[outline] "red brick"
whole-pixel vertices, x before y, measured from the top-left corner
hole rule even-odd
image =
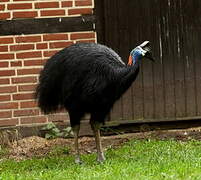
[[[50,43],[50,49],[57,48],[63,48],[69,46],[73,44],[73,42],[54,42]]]
[[[7,54],[0,54],[0,60],[13,59],[14,59],[14,54],[9,54],[11,53]]]
[[[12,126],[19,125],[19,120],[16,118],[11,118],[9,119],[1,119],[0,122],[0,126],[5,126],[3,127],[8,126]]]
[[[24,66],[40,66],[45,65],[43,64],[47,61],[43,60],[26,60],[28,61],[24,61]]]
[[[43,116],[39,116],[35,117],[27,117],[21,118],[20,122],[21,120],[21,124],[26,124],[41,123],[46,123],[47,121],[47,117]]]
[[[16,78],[12,78],[12,83],[15,84],[28,83],[36,83],[37,82],[37,78],[35,77],[18,77]]]
[[[14,117],[29,116],[39,115],[39,109],[28,109],[26,110],[18,110],[14,111]]]
[[[81,8],[77,9],[69,9],[68,12],[69,15],[74,15],[87,14],[92,14],[92,8]]]
[[[56,16],[65,15],[65,10],[41,10],[41,16]]]
[[[92,1],[90,0],[75,0],[75,6],[91,6],[92,5]]]
[[[21,69],[17,70],[17,75],[26,75],[35,74],[39,74],[41,70],[41,68],[32,68],[30,69]]]
[[[9,2],[11,0],[0,0],[0,2]]]
[[[1,70],[0,73],[0,77],[3,76],[14,76],[15,74],[15,70]]]
[[[21,85],[18,87],[19,91],[20,92],[31,91],[35,91],[36,87],[36,85]]]
[[[46,43],[38,43],[37,45],[36,43],[36,48],[39,49],[47,49],[48,48],[48,44]]]
[[[32,4],[30,3],[11,3],[13,4],[8,4],[7,6],[8,10],[12,10],[25,9],[32,9]]]
[[[35,3],[35,7],[36,9],[49,8],[59,8],[59,2],[38,2],[40,3]]]
[[[41,36],[18,36],[20,37],[16,37],[16,41],[17,43],[21,43],[36,42],[40,42],[41,40]]]
[[[34,52],[29,52],[17,53],[16,55],[17,59],[21,59],[32,58],[41,57],[42,56],[42,52],[40,51],[32,51]]]
[[[68,35],[66,34],[45,34],[47,35],[43,35],[43,40],[46,41],[61,40],[68,40]]]
[[[0,20],[4,20],[10,18],[10,13],[0,13]]]
[[[8,37],[4,37],[0,38],[0,44],[10,44],[14,42],[13,39],[14,38]]]
[[[22,101],[24,102],[20,102],[20,108],[34,108],[38,106],[36,101]]]
[[[22,66],[22,62],[20,61],[17,61],[13,62],[9,62],[11,63],[11,67],[21,67]]]
[[[0,118],[11,118],[12,116],[12,111],[0,111]]]
[[[0,109],[17,109],[18,107],[18,103],[16,102],[9,102],[7,103],[3,102],[5,103],[0,103]]]
[[[0,95],[0,102],[6,101],[10,101],[11,100],[11,96],[9,95]]]
[[[38,15],[37,11],[21,11],[19,12],[13,12],[13,18],[33,18],[38,16]]]
[[[95,34],[93,33],[74,33],[70,35],[71,40],[82,39],[86,39],[95,38]]]
[[[62,7],[72,7],[72,1],[65,1],[63,2],[62,3]]]
[[[7,62],[0,62],[0,68],[3,68],[8,67],[9,63]]]
[[[25,44],[21,45],[14,45],[10,46],[10,50],[13,51],[17,51],[26,50],[30,50],[34,49],[34,44]]]
[[[54,54],[58,52],[59,51],[44,51],[44,56],[46,57],[50,57],[54,55]]]
[[[14,2],[17,1],[34,1],[32,0],[13,0]]]
[[[34,94],[32,93],[25,93],[27,94],[24,93],[22,94],[13,94],[13,100],[26,100],[33,99],[34,98]]]
[[[10,84],[10,80],[7,78],[5,79],[0,79],[0,85]]]
[[[85,39],[87,40],[76,40],[76,43],[80,43],[80,42],[84,43],[88,42],[92,43],[96,43],[96,40],[94,39],[89,40]]]
[[[0,52],[8,52],[8,46],[0,46]]]
[[[1,95],[3,93],[12,93],[17,91],[17,87],[15,86],[3,86],[1,88],[0,86],[0,91]]]
[[[0,4],[0,11],[4,11],[5,9],[5,4]]]

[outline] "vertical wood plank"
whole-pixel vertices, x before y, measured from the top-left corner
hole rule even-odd
[[[105,1],[107,5],[107,8],[111,10],[107,12],[105,19],[109,19],[109,21],[106,27],[107,29],[106,33],[108,38],[107,40],[106,38],[106,45],[110,47],[115,50],[118,54],[120,54],[119,45],[121,42],[120,43],[119,28],[119,16],[118,12],[119,6],[119,2],[115,0],[111,0],[109,1]],[[111,120],[116,121],[121,121],[123,117],[121,116],[123,115],[122,108],[122,98],[120,98],[115,104],[111,112]]]
[[[175,28],[172,29],[172,33],[173,41],[175,44],[173,50],[175,61],[175,93],[176,113],[176,117],[185,117],[186,115],[186,95],[185,82],[186,84],[185,77],[184,58],[184,49],[183,51],[184,45],[184,37],[183,26],[181,26],[182,21],[182,14],[179,1],[177,2],[172,2],[173,4],[172,9],[174,13],[174,16],[172,16],[171,21],[172,19],[171,23],[173,23],[175,22]],[[179,17],[175,20],[174,17],[176,16]]]
[[[127,17],[128,15],[128,8],[127,3],[129,3],[128,0],[124,1],[118,1],[119,3],[119,7],[122,7],[118,9],[119,21],[119,36],[124,38],[121,38],[121,42],[119,44],[119,49],[121,53],[120,54],[125,63],[126,64],[127,64],[130,51],[129,49],[130,45],[130,33],[127,32],[129,31],[128,29],[130,22],[130,18],[121,18],[123,17]],[[122,99],[122,115],[124,120],[132,120],[133,118],[133,113],[132,92],[132,88],[131,86],[123,96]]]
[[[94,11],[96,18],[96,26],[97,40],[99,43],[104,44],[105,42],[105,18],[104,20],[105,14],[105,0],[94,0],[94,4],[95,8]]]
[[[151,40],[152,44],[153,54],[155,58],[155,63],[153,64],[153,68],[154,88],[154,118],[156,119],[160,119],[164,118],[165,105],[164,102],[164,90],[163,71],[163,53],[161,27],[160,22],[160,18],[159,14],[161,13],[160,11],[159,0],[157,0],[153,5],[153,10],[152,21],[153,25],[152,32]]]
[[[195,67],[195,86],[196,92],[195,90],[196,96],[196,114],[197,116],[201,116],[201,80],[201,69],[200,71],[201,63],[201,44],[200,46],[201,38],[201,19],[199,18],[197,18],[193,20],[194,24],[195,25],[191,26],[192,38],[193,46]],[[201,1],[194,1],[193,8],[193,14],[192,18],[195,14],[195,16],[199,16],[201,7]],[[187,6],[186,7],[187,9]]]
[[[169,38],[168,35],[168,34],[170,30],[169,18],[169,14],[168,7],[169,9],[168,1],[161,1],[161,9],[164,9],[162,10],[160,15],[161,19],[160,24],[161,22],[162,44],[164,57],[163,60],[163,68],[164,86],[164,90],[165,100],[164,98],[165,104],[165,118],[171,118],[175,117],[175,101],[174,73],[174,58],[171,52],[170,36]]]
[[[196,27],[197,32],[195,33],[193,33],[193,41],[195,44],[195,50],[194,48],[195,56],[195,74],[196,90],[196,99],[197,105],[196,109],[197,113],[197,116],[201,116],[201,69],[200,71],[201,63],[201,48],[200,44],[201,40],[201,29],[197,29]]]
[[[193,33],[196,33],[196,30],[194,29],[196,26],[196,22],[194,19],[194,15],[198,15],[199,17],[200,12],[196,11],[195,6],[198,3],[194,3],[197,1],[189,2],[188,0],[185,5],[183,4],[180,5],[183,10],[183,16],[188,16],[184,18],[183,19],[184,23],[188,24],[185,29],[184,34],[183,34],[185,38],[185,44],[183,49],[186,51],[184,51],[185,71],[185,78],[186,82],[185,86],[186,90],[186,115],[187,117],[191,117],[196,116],[196,93],[195,74],[195,56],[194,52],[195,45],[193,39]],[[190,24],[190,27],[194,27],[193,30],[190,28],[189,27]],[[183,26],[182,22],[181,25]]]
[[[132,95],[133,103],[133,110],[132,108],[133,114],[133,118],[135,121],[139,121],[143,119],[144,117],[144,103],[143,84],[143,78],[142,67],[141,65],[140,70],[138,76],[134,83],[132,85],[132,91],[133,97]],[[141,29],[139,28],[143,22],[139,19],[141,19],[140,8],[137,8],[136,3],[138,2],[134,1],[129,1],[128,17],[129,17],[130,24],[129,28],[130,40],[130,44],[131,48],[133,48],[141,42],[140,33],[141,35]],[[139,22],[137,23],[132,23],[130,22]],[[139,7],[141,6],[139,3]]]
[[[147,119],[153,119],[154,111],[154,94],[153,89],[154,91],[153,84],[153,63],[147,59],[145,57],[143,60],[142,58],[142,62],[143,80],[143,90],[144,96],[143,100],[144,106],[144,118]],[[144,24],[143,22],[139,28],[140,30],[140,34],[141,40],[142,42],[148,39],[149,41],[152,35],[151,32],[151,28],[147,28],[147,25],[151,26],[150,22],[152,21],[152,9],[150,9],[151,4],[151,0],[144,4],[141,0],[141,11],[143,15],[143,19],[147,20],[145,22]]]

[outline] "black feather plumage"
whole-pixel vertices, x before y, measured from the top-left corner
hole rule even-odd
[[[45,65],[43,70],[41,72],[39,80],[39,84],[36,90],[36,96],[38,99],[39,106],[44,113],[50,113],[55,111],[60,107],[64,107],[70,112],[95,113],[101,114],[102,112],[104,117],[109,112],[115,102],[129,87],[136,77],[139,71],[139,65],[131,66],[127,66],[113,50],[103,45],[92,43],[77,43],[60,51],[50,58]],[[102,122],[105,120],[100,118]],[[70,122],[73,123],[80,123],[78,122]]]

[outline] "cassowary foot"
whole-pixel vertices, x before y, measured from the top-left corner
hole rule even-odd
[[[79,158],[75,158],[75,163],[77,164],[81,164],[79,165],[83,164],[83,161]]]
[[[103,163],[106,159],[103,153],[102,153],[98,155],[97,160],[99,163]]]

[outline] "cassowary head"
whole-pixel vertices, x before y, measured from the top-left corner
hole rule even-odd
[[[128,65],[134,65],[136,62],[137,61],[143,58],[144,57],[145,57],[153,61],[155,60],[153,59],[152,55],[149,41],[146,41],[144,42],[132,50],[129,57]]]

